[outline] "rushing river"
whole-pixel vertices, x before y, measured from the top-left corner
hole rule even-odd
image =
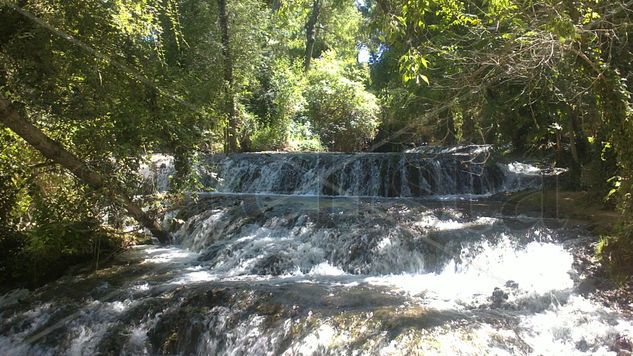
[[[17,290],[0,298],[0,353],[8,355],[178,354],[395,355],[429,354],[522,355],[616,354],[622,341],[633,335],[633,323],[623,315],[594,301],[578,253],[596,240],[584,228],[569,221],[537,216],[515,216],[498,194],[523,189],[538,189],[544,182],[544,172],[526,164],[486,164],[483,149],[399,154],[258,154],[212,157],[201,163],[203,183],[219,192],[204,194],[166,221],[172,223],[176,244],[172,247],[140,246],[120,256],[108,267],[90,275],[67,277],[34,291]],[[156,180],[158,187],[167,183],[158,174]]]

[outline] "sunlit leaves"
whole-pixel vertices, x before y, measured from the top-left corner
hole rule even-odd
[[[410,49],[405,55],[400,58],[400,63],[399,63],[403,81],[406,83],[413,81],[419,85],[422,81],[428,85],[429,81],[428,77],[424,74],[426,69],[428,69],[428,62],[418,51],[414,49]]]
[[[352,151],[364,148],[376,133],[380,109],[376,97],[365,90],[363,83],[353,79],[347,74],[351,71],[346,63],[337,59],[333,53],[315,61],[314,66],[308,74],[306,90],[304,94],[306,101],[306,115],[315,131],[321,137],[321,141],[331,150],[342,151]]]
[[[571,41],[578,39],[579,34],[577,33],[575,25],[569,18],[560,17],[556,17],[550,22],[545,25],[545,28],[551,33],[557,36],[560,42],[563,43]]]
[[[114,21],[122,31],[130,35],[149,38],[155,35],[155,32],[161,29],[154,25],[157,21],[157,15],[150,6],[147,1],[141,1],[131,2],[118,0],[114,2],[116,9],[112,16]]]
[[[511,0],[486,0],[482,2],[487,6],[487,15],[489,18],[489,25],[497,21],[502,21],[513,17],[514,14],[519,8],[515,2]]]
[[[619,176],[613,176],[607,180],[607,183],[612,186],[612,189],[610,189],[606,197],[605,196],[605,200],[608,200],[612,198],[618,191],[621,188],[622,184],[623,178]]]
[[[157,50],[160,50],[162,42],[162,37],[167,25],[173,34],[175,34],[174,39],[179,47],[183,41],[180,25],[178,6],[176,0],[143,0],[129,1],[115,0],[113,6],[112,19],[116,27],[126,34],[134,41],[145,42],[153,44]]]

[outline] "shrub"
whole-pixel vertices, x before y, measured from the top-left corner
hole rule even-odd
[[[374,138],[378,125],[379,108],[377,98],[365,90],[364,83],[358,79],[358,72],[348,67],[341,61],[334,58],[334,54],[330,53],[319,59],[314,61],[314,67],[309,71],[307,87],[304,93],[307,104],[305,113],[315,131],[320,137],[322,143],[329,149],[335,151],[355,151],[363,149]]]
[[[304,152],[311,151],[324,151],[324,148],[318,135],[314,133],[309,122],[304,117],[302,121],[296,120],[291,121],[289,128],[290,137],[287,149],[290,151]]]

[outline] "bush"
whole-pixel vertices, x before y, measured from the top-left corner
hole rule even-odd
[[[279,127],[267,126],[256,130],[251,137],[251,150],[256,151],[275,151],[284,149],[286,147],[288,138],[286,127]]]
[[[329,149],[335,151],[355,151],[363,149],[374,138],[378,125],[379,108],[377,98],[365,90],[364,83],[360,81],[358,72],[350,65],[346,66],[343,62],[334,58],[335,53],[329,53],[322,58],[314,61],[314,67],[309,71],[307,87],[304,94],[307,104],[305,113],[315,131],[320,137],[322,143]]]
[[[324,151],[324,148],[319,137],[313,131],[309,122],[304,119],[302,123],[297,120],[291,122],[289,127],[290,137],[287,149],[290,151],[302,152],[315,151]]]
[[[258,74],[258,80],[251,89],[251,93],[245,97],[247,103],[238,106],[241,117],[240,121],[243,123],[242,132],[244,139],[242,139],[242,151],[261,151],[282,150],[287,148],[289,137],[289,129],[292,121],[296,114],[304,108],[304,100],[302,94],[304,84],[302,68],[288,60],[282,59],[276,59],[263,65]]]
[[[606,271],[609,277],[617,283],[622,285],[630,281],[633,274],[633,226],[623,223],[614,230],[613,235],[607,236],[602,236],[596,248],[596,252]]]

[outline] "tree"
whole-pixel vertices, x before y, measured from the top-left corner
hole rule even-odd
[[[229,14],[227,13],[226,0],[218,0],[219,20],[221,34],[222,50],[222,55],[224,59],[223,69],[225,104],[225,108],[224,112],[228,120],[228,126],[226,130],[226,143],[225,152],[235,152],[238,150],[237,129],[237,121],[235,107],[235,100],[233,90],[234,83],[233,76],[233,62],[231,54],[231,44],[229,30]]]
[[[321,10],[322,4],[322,0],[313,0],[312,6],[308,20],[305,26],[306,38],[306,46],[304,62],[304,66],[305,70],[310,70],[310,64],[314,54],[314,48],[316,40],[317,26],[319,17]]]
[[[407,128],[442,126],[447,120],[436,115],[432,118],[419,112],[442,112],[441,108],[448,105],[456,134],[462,142],[511,143],[517,153],[538,152],[554,156],[557,165],[569,168],[573,188],[590,189],[598,199],[617,200],[623,216],[622,230],[623,241],[632,241],[633,181],[632,153],[630,142],[633,137],[631,88],[633,47],[627,39],[631,29],[632,1],[505,1],[445,1],[381,0],[369,5],[372,27],[372,46],[375,52],[374,78],[380,78],[381,98],[386,105],[388,122],[397,122],[399,126],[391,130],[397,133],[408,132]],[[430,140],[440,141],[442,135],[430,134]],[[630,255],[632,242],[623,254]]]
[[[13,108],[8,100],[0,95],[0,121],[9,128],[39,151],[46,157],[66,168],[92,188],[96,190],[105,190],[111,200],[120,204],[143,226],[147,228],[162,243],[169,243],[171,239],[170,237],[155,220],[150,217],[136,204],[128,197],[124,189],[107,183],[103,176],[91,169],[83,162],[70,152],[64,149],[62,145],[48,137],[40,130],[21,117],[19,113]]]

